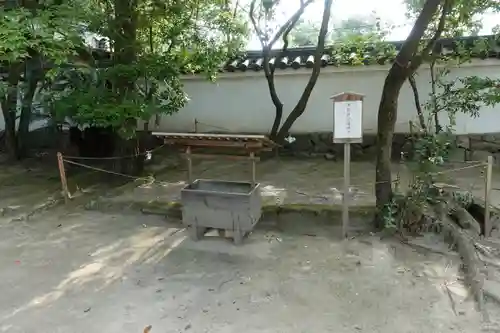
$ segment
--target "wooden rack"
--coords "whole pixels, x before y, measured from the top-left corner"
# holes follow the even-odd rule
[[[209,158],[219,158],[223,157],[235,160],[240,160],[242,159],[251,161],[251,177],[252,185],[256,184],[256,162],[261,159],[255,155],[263,151],[269,151],[278,145],[264,135],[244,135],[224,134],[178,133],[153,132],[152,135],[163,138],[165,144],[171,145],[182,146],[185,152],[184,156],[187,162],[188,174],[188,181],[191,182],[194,180],[192,176],[192,157]],[[245,152],[248,156],[221,154],[192,153],[192,148],[223,148],[241,150]]]

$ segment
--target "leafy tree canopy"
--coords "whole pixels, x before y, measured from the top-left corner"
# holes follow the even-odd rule
[[[43,99],[45,113],[58,122],[68,117],[83,126],[110,127],[127,138],[134,134],[137,119],[149,120],[152,115],[176,112],[185,104],[186,100],[179,78],[181,72],[205,73],[210,79],[214,79],[220,64],[242,48],[246,39],[247,27],[236,3],[228,0],[94,0],[87,1],[73,0],[30,0],[20,3],[11,0],[2,3],[0,10],[0,58],[3,74],[0,85],[3,89],[0,94],[9,150],[15,155],[21,132],[26,132],[32,115],[33,98]],[[95,61],[83,37],[90,32],[107,39],[107,61]],[[21,92],[23,109],[19,116],[17,93]],[[15,120],[19,117],[23,120],[17,130]]]

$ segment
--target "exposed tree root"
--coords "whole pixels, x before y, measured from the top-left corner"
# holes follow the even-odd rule
[[[442,192],[442,198],[446,201],[430,205],[431,209],[426,211],[425,215],[429,216],[426,220],[432,220],[435,224],[440,226],[437,230],[441,230],[445,241],[452,248],[456,250],[461,258],[464,277],[464,282],[475,302],[477,310],[482,314],[484,321],[489,322],[489,317],[484,304],[485,303],[483,290],[484,280],[481,269],[484,266],[479,257],[477,251],[483,252],[484,246],[478,243],[481,232],[481,225],[463,206],[451,193]]]
[[[485,275],[487,266],[500,268],[500,242],[484,239],[484,202],[472,197],[470,193],[457,192],[456,187],[446,184],[438,184],[434,183],[431,189],[432,193],[421,203],[416,202],[411,192],[397,202],[399,212],[398,217],[400,221],[399,226],[410,232],[433,232],[442,235],[445,242],[449,245],[449,249],[456,251],[461,260],[461,266],[463,274],[463,283],[469,291],[471,297],[475,302],[476,308],[482,315],[484,323],[491,323],[485,304],[485,295],[490,299],[500,303],[500,284],[493,281],[486,280]],[[446,255],[450,255],[440,247],[427,246],[413,242],[409,240],[407,244]],[[492,218],[492,229],[500,230],[500,212],[493,211]]]
[[[460,206],[454,201],[449,201],[448,208],[449,206],[449,214],[456,224],[457,223],[462,229],[469,230],[474,234],[478,236],[482,234],[482,229],[480,223],[464,208]]]
[[[484,302],[483,285],[484,283],[480,268],[481,264],[475,250],[473,240],[470,239],[463,230],[458,227],[449,217],[444,217],[442,221],[444,231],[449,234],[461,258],[465,281],[466,286],[468,287],[476,303],[478,311],[480,311],[487,318]]]

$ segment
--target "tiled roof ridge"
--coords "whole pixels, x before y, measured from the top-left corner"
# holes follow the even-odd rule
[[[385,53],[376,48],[375,45],[385,45],[398,51],[402,46],[405,41],[390,41],[388,42],[366,43],[364,49],[360,51],[353,46],[347,46],[346,44],[338,45],[333,44],[326,47],[324,53],[321,57],[321,65],[324,67],[331,65],[335,66],[346,65],[366,65],[375,64],[384,65],[393,61],[396,53]],[[270,54],[269,64],[279,69],[287,69],[312,68],[314,64],[314,55],[317,47],[306,47],[288,48],[284,54],[280,57],[282,49],[273,49]],[[487,52],[472,53],[472,57],[483,58],[499,58],[500,52],[500,43],[496,35],[486,35],[484,36],[465,37],[441,39],[437,41],[436,48],[444,55],[456,53],[459,45],[472,49],[477,42],[481,40],[486,40],[493,43],[492,49]],[[242,56],[232,59],[225,63],[222,69],[224,71],[231,72],[251,70],[258,71],[263,68],[263,53],[261,50],[255,51],[246,51]]]

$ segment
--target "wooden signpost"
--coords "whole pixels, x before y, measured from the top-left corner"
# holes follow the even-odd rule
[[[332,95],[334,116],[333,123],[333,143],[344,143],[344,179],[343,200],[342,223],[342,237],[348,237],[349,221],[350,180],[350,160],[351,158],[350,143],[362,143],[362,135],[363,103],[364,95],[352,92],[344,92],[333,96]]]

